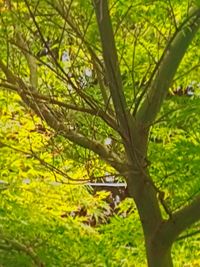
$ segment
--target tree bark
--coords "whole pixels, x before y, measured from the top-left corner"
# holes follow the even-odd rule
[[[171,248],[172,247],[163,249],[161,245],[157,247],[152,246],[154,245],[148,246],[148,245],[146,246],[147,254],[148,267],[173,267],[173,264],[171,254]]]
[[[165,225],[168,223],[162,217],[159,202],[159,196],[158,198],[159,191],[156,187],[148,171],[147,151],[148,145],[148,135],[149,129],[145,127],[145,125],[139,122],[135,121],[134,123],[133,138],[134,142],[132,148],[130,143],[130,146],[126,148],[127,157],[130,165],[133,166],[127,176],[127,182],[128,186],[129,194],[134,200],[137,207],[141,222],[143,230],[145,240],[145,244],[148,267],[172,267],[173,265],[171,254],[171,247],[174,240],[169,241],[163,233],[165,233]]]
[[[134,167],[133,175],[128,180],[129,195],[133,198],[136,204],[142,225],[145,240],[145,244],[148,267],[172,267],[173,265],[171,254],[171,248],[172,242],[170,243],[159,235],[160,229],[165,222],[164,221],[161,214],[156,190],[151,182],[151,178],[149,177],[148,172],[144,169],[139,172],[138,169],[136,172],[136,167]]]

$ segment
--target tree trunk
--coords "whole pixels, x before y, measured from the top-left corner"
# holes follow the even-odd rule
[[[145,245],[148,267],[173,267],[173,264],[171,256],[171,245],[168,241],[163,239],[161,235],[159,235],[160,229],[164,222],[162,218],[157,197],[157,193],[155,189],[151,183],[151,180],[148,181],[146,175],[148,175],[144,169],[143,171],[147,174],[141,173],[138,177],[138,183],[135,182],[131,187],[129,183],[129,194],[133,197],[137,207],[142,225],[145,241]],[[132,180],[136,181],[136,176]]]
[[[148,171],[147,156],[147,151],[148,129],[141,124],[135,124],[132,138],[132,142],[126,148],[127,157],[130,164],[131,165],[129,173],[127,176],[127,181],[129,194],[134,200],[137,207],[140,218],[142,225],[145,240],[145,244],[148,266],[149,267],[172,267],[173,265],[171,255],[171,243],[166,240],[162,237],[162,230],[164,222],[160,209],[158,197],[158,191],[155,186],[150,176]]]
[[[164,249],[162,248],[162,244],[159,246],[154,247],[151,243],[151,245],[146,245],[146,250],[148,265],[148,267],[173,267],[172,257],[171,256],[171,247],[167,249],[168,248]]]

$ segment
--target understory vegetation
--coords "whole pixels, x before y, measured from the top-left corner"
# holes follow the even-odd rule
[[[65,156],[66,143],[55,136],[52,131],[27,109],[20,106],[18,96],[11,94],[1,94],[1,138],[0,161],[1,172],[0,180],[6,182],[0,185],[1,198],[0,221],[1,250],[0,259],[1,265],[7,267],[29,267],[34,263],[38,266],[53,266],[146,266],[144,244],[142,237],[142,231],[136,207],[130,198],[123,200],[116,208],[116,212],[112,212],[110,205],[106,201],[109,191],[102,191],[92,195],[92,190],[76,179],[84,178],[87,172],[82,165]],[[183,202],[190,200],[190,196],[198,193],[200,189],[200,183],[194,181],[200,170],[199,158],[200,144],[200,117],[196,115],[200,112],[200,99],[174,96],[167,100],[163,108],[163,114],[169,113],[171,124],[167,124],[165,118],[152,128],[150,139],[151,152],[150,157],[152,174],[156,177],[157,186],[166,185],[165,198],[175,211]],[[173,254],[175,266],[200,266],[200,254],[199,250],[200,238],[199,231],[200,223],[182,234],[184,238],[177,241],[173,248]],[[65,171],[70,168],[75,181],[64,180],[62,174],[57,173],[56,169]],[[106,168],[99,163],[100,168],[94,169],[102,177],[102,168],[105,172]],[[79,212],[81,208],[85,208],[84,214]],[[170,114],[173,109],[178,110]],[[172,203],[172,196],[176,197]],[[96,221],[91,225],[91,221]]]

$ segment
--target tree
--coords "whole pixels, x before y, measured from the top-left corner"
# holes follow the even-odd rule
[[[157,187],[155,180],[149,173],[148,147],[149,143],[149,134],[170,88],[179,66],[190,45],[195,37],[200,26],[200,9],[197,3],[185,4],[181,7],[176,2],[173,7],[170,1],[166,3],[145,1],[145,5],[136,0],[134,4],[128,2],[124,4],[99,0],[95,0],[91,3],[86,1],[24,1],[7,1],[2,14],[1,43],[3,57],[0,61],[1,75],[1,88],[10,90],[18,93],[24,103],[46,122],[57,134],[62,136],[72,143],[89,151],[111,166],[115,171],[126,179],[129,194],[135,201],[140,217],[145,239],[148,267],[166,267],[173,266],[171,255],[171,246],[182,232],[200,219],[200,196],[195,197],[177,211],[172,212],[165,201],[163,191]],[[182,9],[181,14],[176,15],[177,6]],[[133,60],[129,63],[131,45]],[[145,10],[148,14],[144,20],[142,14]],[[151,42],[154,46],[154,50],[149,48]],[[182,22],[177,22],[177,17],[182,18]],[[110,141],[109,145],[105,142],[106,138]],[[163,26],[157,25],[156,20]],[[155,58],[162,53],[158,60]],[[146,26],[150,27],[149,33]],[[123,43],[123,38],[128,41]]]

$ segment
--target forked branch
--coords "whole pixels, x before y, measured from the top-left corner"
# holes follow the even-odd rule
[[[174,213],[170,219],[164,223],[161,229],[161,240],[164,240],[165,244],[168,243],[173,243],[182,232],[191,226],[200,219],[200,195],[189,204],[178,211]]]

